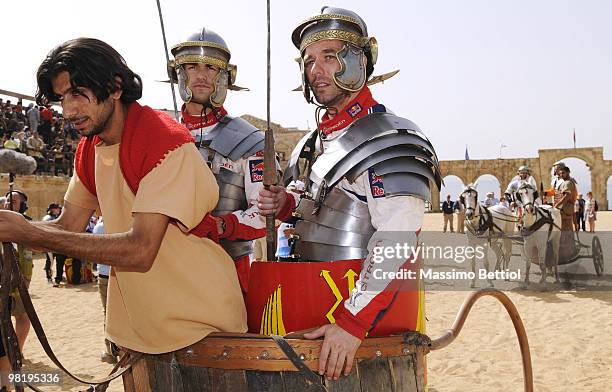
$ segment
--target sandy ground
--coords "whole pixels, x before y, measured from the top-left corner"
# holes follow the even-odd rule
[[[518,308],[528,333],[537,392],[578,391],[612,391],[612,291],[577,290],[543,292],[535,291],[511,291],[509,295]],[[485,298],[478,302],[472,311],[459,338],[446,349],[428,354],[429,391],[522,391],[521,359],[511,321],[499,303],[492,299]],[[100,377],[110,370],[111,366],[99,360],[103,344],[103,313],[96,284],[54,288],[46,282],[43,269],[44,259],[37,259],[30,291],[49,340],[57,355],[67,368],[82,377]],[[467,292],[428,292],[427,300],[428,334],[433,338],[440,336],[451,324]],[[46,356],[32,330],[25,346],[25,371],[40,372],[57,372],[56,368]],[[77,391],[81,386],[63,375],[60,386],[44,387],[50,391]],[[427,214],[424,227],[429,230],[441,230],[442,218],[439,214]],[[612,230],[612,213],[600,212],[597,230]],[[122,391],[121,381],[114,381],[108,391]]]

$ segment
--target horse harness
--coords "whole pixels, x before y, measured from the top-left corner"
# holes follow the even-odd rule
[[[490,211],[487,207],[483,205],[479,205],[480,209],[484,210],[485,214],[475,215],[479,218],[477,227],[475,227],[470,220],[468,220],[469,224],[467,226],[469,232],[473,235],[477,237],[483,237],[488,230],[490,234],[486,237],[490,243],[492,239],[491,233],[492,235],[496,229],[499,233],[503,233],[503,229],[498,226],[493,220],[493,216]],[[475,213],[477,208],[471,207],[466,207],[466,211],[472,209]]]
[[[561,230],[559,226],[555,224],[550,211],[544,209],[537,206],[532,203],[527,203],[524,207],[531,205],[535,208],[536,214],[536,221],[532,225],[528,227],[524,227],[521,231],[521,235],[524,237],[530,236],[544,226],[544,225],[548,224],[547,240],[549,240],[554,226]]]

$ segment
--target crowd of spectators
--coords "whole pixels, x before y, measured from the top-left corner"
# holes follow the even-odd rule
[[[9,100],[0,99],[0,149],[4,148],[11,149],[24,153],[34,158],[38,165],[35,174],[71,175],[74,152],[78,143],[79,135],[69,122],[63,120],[62,115],[51,107],[40,107],[31,103],[25,108],[21,100],[14,103]]]

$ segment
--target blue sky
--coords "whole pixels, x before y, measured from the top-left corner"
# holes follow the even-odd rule
[[[364,17],[371,35],[379,40],[380,54],[375,74],[402,69],[396,77],[372,88],[375,97],[398,114],[415,121],[432,140],[441,159],[463,159],[466,143],[472,159],[498,158],[500,144],[508,145],[503,151],[503,157],[535,157],[539,148],[559,148],[572,146],[572,129],[576,128],[577,146],[604,146],[605,159],[612,158],[612,2],[595,0],[575,1],[563,0],[386,1],[339,0],[328,4],[352,9]],[[79,36],[92,36],[107,41],[123,54],[130,66],[143,76],[145,85],[143,102],[158,108],[171,108],[172,102],[168,86],[155,81],[165,79],[165,60],[155,0],[97,1],[58,0],[53,2],[34,0],[26,3],[10,2],[3,4],[3,55],[0,64],[0,88],[32,94],[35,89],[34,71],[47,52],[62,41]],[[235,116],[246,112],[265,119],[266,108],[265,93],[265,1],[225,1],[161,0],[169,45],[176,43],[201,26],[207,26],[224,36],[232,51],[232,62],[238,65],[238,84],[250,87],[252,92],[230,93],[226,106]],[[323,3],[312,1],[295,2],[272,0],[272,120],[285,126],[314,127],[314,108],[306,104],[301,95],[290,90],[299,84],[298,66],[293,60],[298,54],[290,40],[291,31],[299,21],[318,12]]]

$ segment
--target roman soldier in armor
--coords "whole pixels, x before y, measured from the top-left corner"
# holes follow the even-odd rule
[[[526,183],[532,186],[534,190],[538,190],[536,182],[532,175],[531,175],[529,167],[525,166],[520,166],[515,177],[511,180],[505,192],[506,199],[511,201],[511,206],[516,209],[516,211],[519,223],[522,218],[523,211],[521,202],[519,198],[517,198],[517,192],[521,185]]]
[[[506,197],[514,203],[518,202],[516,197],[516,193],[518,189],[523,183],[527,183],[537,190],[537,185],[535,180],[531,174],[529,167],[525,166],[520,166],[515,177],[511,180],[505,192]]]
[[[265,235],[265,221],[254,204],[263,183],[263,153],[264,141],[263,133],[243,119],[229,115],[223,106],[228,90],[243,90],[235,84],[237,67],[229,62],[231,55],[228,46],[221,36],[206,28],[202,28],[171,49],[174,59],[170,62],[168,70],[171,80],[177,83],[180,95],[184,103],[181,110],[182,120],[195,138],[200,152],[212,170],[219,186],[219,202],[212,214],[217,220],[220,243],[229,255],[234,259],[243,293],[248,288],[249,256],[253,249],[253,240]]]
[[[293,260],[313,263],[284,263],[320,266],[320,281],[328,279],[334,265],[350,260],[358,262],[360,272],[354,285],[349,284],[348,298],[344,302],[339,290],[335,291],[338,301],[326,316],[330,323],[304,335],[308,338],[324,337],[318,371],[332,379],[351,372],[354,355],[364,337],[407,331],[424,331],[423,295],[418,281],[409,288],[401,285],[407,282],[392,278],[380,272],[396,272],[405,269],[418,269],[420,260],[414,255],[380,258],[378,250],[400,244],[416,247],[427,201],[431,201],[430,186],[440,186],[441,179],[434,147],[414,123],[391,112],[374,98],[368,85],[381,78],[372,76],[379,47],[374,37],[370,37],[364,20],[354,12],[342,8],[323,7],[320,13],[299,24],[292,33],[292,41],[300,53],[299,62],[302,78],[302,92],[306,101],[317,106],[317,128],[302,139],[293,151],[285,176],[285,185],[298,180],[306,182],[306,190],[301,195],[279,186],[260,191],[258,202],[262,215],[276,213],[279,219],[285,220],[292,216],[295,220]],[[309,302],[302,296],[302,314]],[[284,327],[290,322],[283,307]],[[281,287],[283,296],[292,288],[285,286]],[[350,280],[350,271],[338,278]]]

